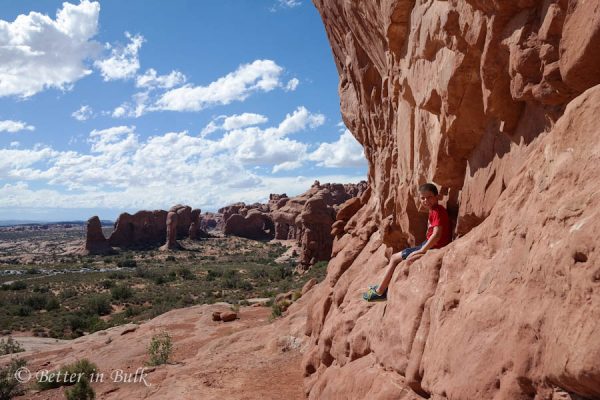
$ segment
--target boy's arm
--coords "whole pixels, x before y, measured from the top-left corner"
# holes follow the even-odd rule
[[[424,254],[430,249],[438,242],[442,235],[442,231],[441,226],[435,226],[434,228],[433,226],[433,231],[432,235],[423,246],[421,249],[411,254],[411,256],[414,255],[422,255]]]

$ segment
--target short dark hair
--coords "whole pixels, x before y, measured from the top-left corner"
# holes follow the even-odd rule
[[[423,192],[428,191],[432,193],[436,196],[438,195],[438,190],[436,186],[434,184],[430,183],[426,183],[419,186],[419,192]]]

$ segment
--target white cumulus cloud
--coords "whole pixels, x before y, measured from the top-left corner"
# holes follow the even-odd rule
[[[181,84],[185,83],[186,79],[185,75],[178,71],[172,71],[167,75],[158,75],[155,69],[150,68],[142,75],[138,75],[136,78],[136,86],[142,88],[157,88],[170,89]]]
[[[110,57],[100,60],[95,61],[94,65],[99,69],[105,81],[133,78],[140,67],[138,54],[144,40],[144,37],[138,34],[134,36],[127,32],[125,34],[129,42],[126,46],[106,44],[106,47],[112,51]]]
[[[93,111],[91,107],[87,105],[84,105],[70,115],[74,118],[79,121],[85,121],[89,119],[93,116]]]
[[[202,130],[201,135],[204,136],[221,129],[226,130],[238,129],[241,128],[265,123],[269,120],[266,116],[254,113],[244,113],[228,116],[222,115],[214,119]],[[220,121],[224,121],[221,124]]]
[[[86,60],[94,57],[101,50],[101,45],[92,39],[98,30],[99,3],[83,0],[77,5],[66,3],[57,12],[55,19],[37,12],[31,12],[27,15],[21,14],[12,22],[0,20],[0,96],[10,96],[29,97],[47,88],[69,89],[74,82],[92,72],[85,64]]]
[[[276,124],[266,127],[244,125],[267,119],[259,114],[242,117],[245,113],[219,119],[219,127],[226,132],[220,138],[211,139],[182,132],[168,132],[154,136],[143,136],[135,126],[124,125],[92,130],[87,136],[88,151],[58,151],[48,146],[38,145],[28,149],[20,147],[0,149],[0,209],[12,207],[105,208],[120,209],[167,208],[176,203],[185,203],[195,206],[215,209],[235,201],[266,201],[269,193],[284,192],[291,194],[306,191],[315,179],[325,182],[348,182],[357,181],[365,177],[327,175],[315,173],[305,177],[295,174],[289,177],[273,175],[299,168],[308,161],[308,144],[294,137],[324,123],[324,116],[309,111],[304,107],[299,107]]]
[[[168,91],[161,96],[153,107],[154,110],[188,111],[198,111],[215,104],[225,105],[235,101],[242,101],[255,92],[267,92],[281,86],[280,77],[284,69],[271,60],[256,60],[252,63],[242,65],[235,71],[228,74],[205,86],[195,86],[190,84]]]
[[[363,149],[360,144],[356,140],[349,130],[345,129],[337,141],[330,143],[321,143],[317,149],[308,156],[308,160],[316,161],[318,166],[330,167],[334,168],[339,167],[359,167],[367,165]]]
[[[295,91],[299,84],[300,83],[298,79],[296,78],[291,78],[293,79],[289,80],[284,89],[284,90],[289,91]]]
[[[21,121],[5,120],[0,120],[0,132],[5,132],[14,133],[25,130],[34,131],[35,127],[26,123]]]

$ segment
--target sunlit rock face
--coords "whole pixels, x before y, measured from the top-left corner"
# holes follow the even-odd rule
[[[305,387],[309,398],[470,399],[567,399],[600,397],[600,273],[597,248],[600,228],[595,223],[600,201],[597,167],[600,158],[600,131],[596,123],[600,108],[600,32],[600,5],[597,1],[475,0],[427,1],[395,0],[313,0],[322,17],[340,77],[341,111],[346,125],[364,148],[369,165],[368,188],[333,225],[335,236],[326,281],[316,286],[306,328],[311,343],[304,359]],[[456,240],[444,249],[431,251],[408,271],[398,271],[390,287],[387,303],[366,304],[360,293],[380,279],[390,253],[423,240],[427,215],[419,210],[416,195],[418,185],[428,181],[436,183],[455,222]]]

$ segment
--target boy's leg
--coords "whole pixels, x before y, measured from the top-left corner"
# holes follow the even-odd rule
[[[424,244],[418,245],[420,246],[405,249],[399,253],[394,253],[391,257],[387,267],[386,274],[381,284],[377,289],[377,294],[383,295],[387,289],[392,278],[394,272],[397,266],[411,254],[421,249]]]
[[[403,253],[396,253],[391,256],[389,263],[386,268],[386,273],[383,280],[377,289],[377,294],[383,295],[388,287],[396,267],[404,260]]]

